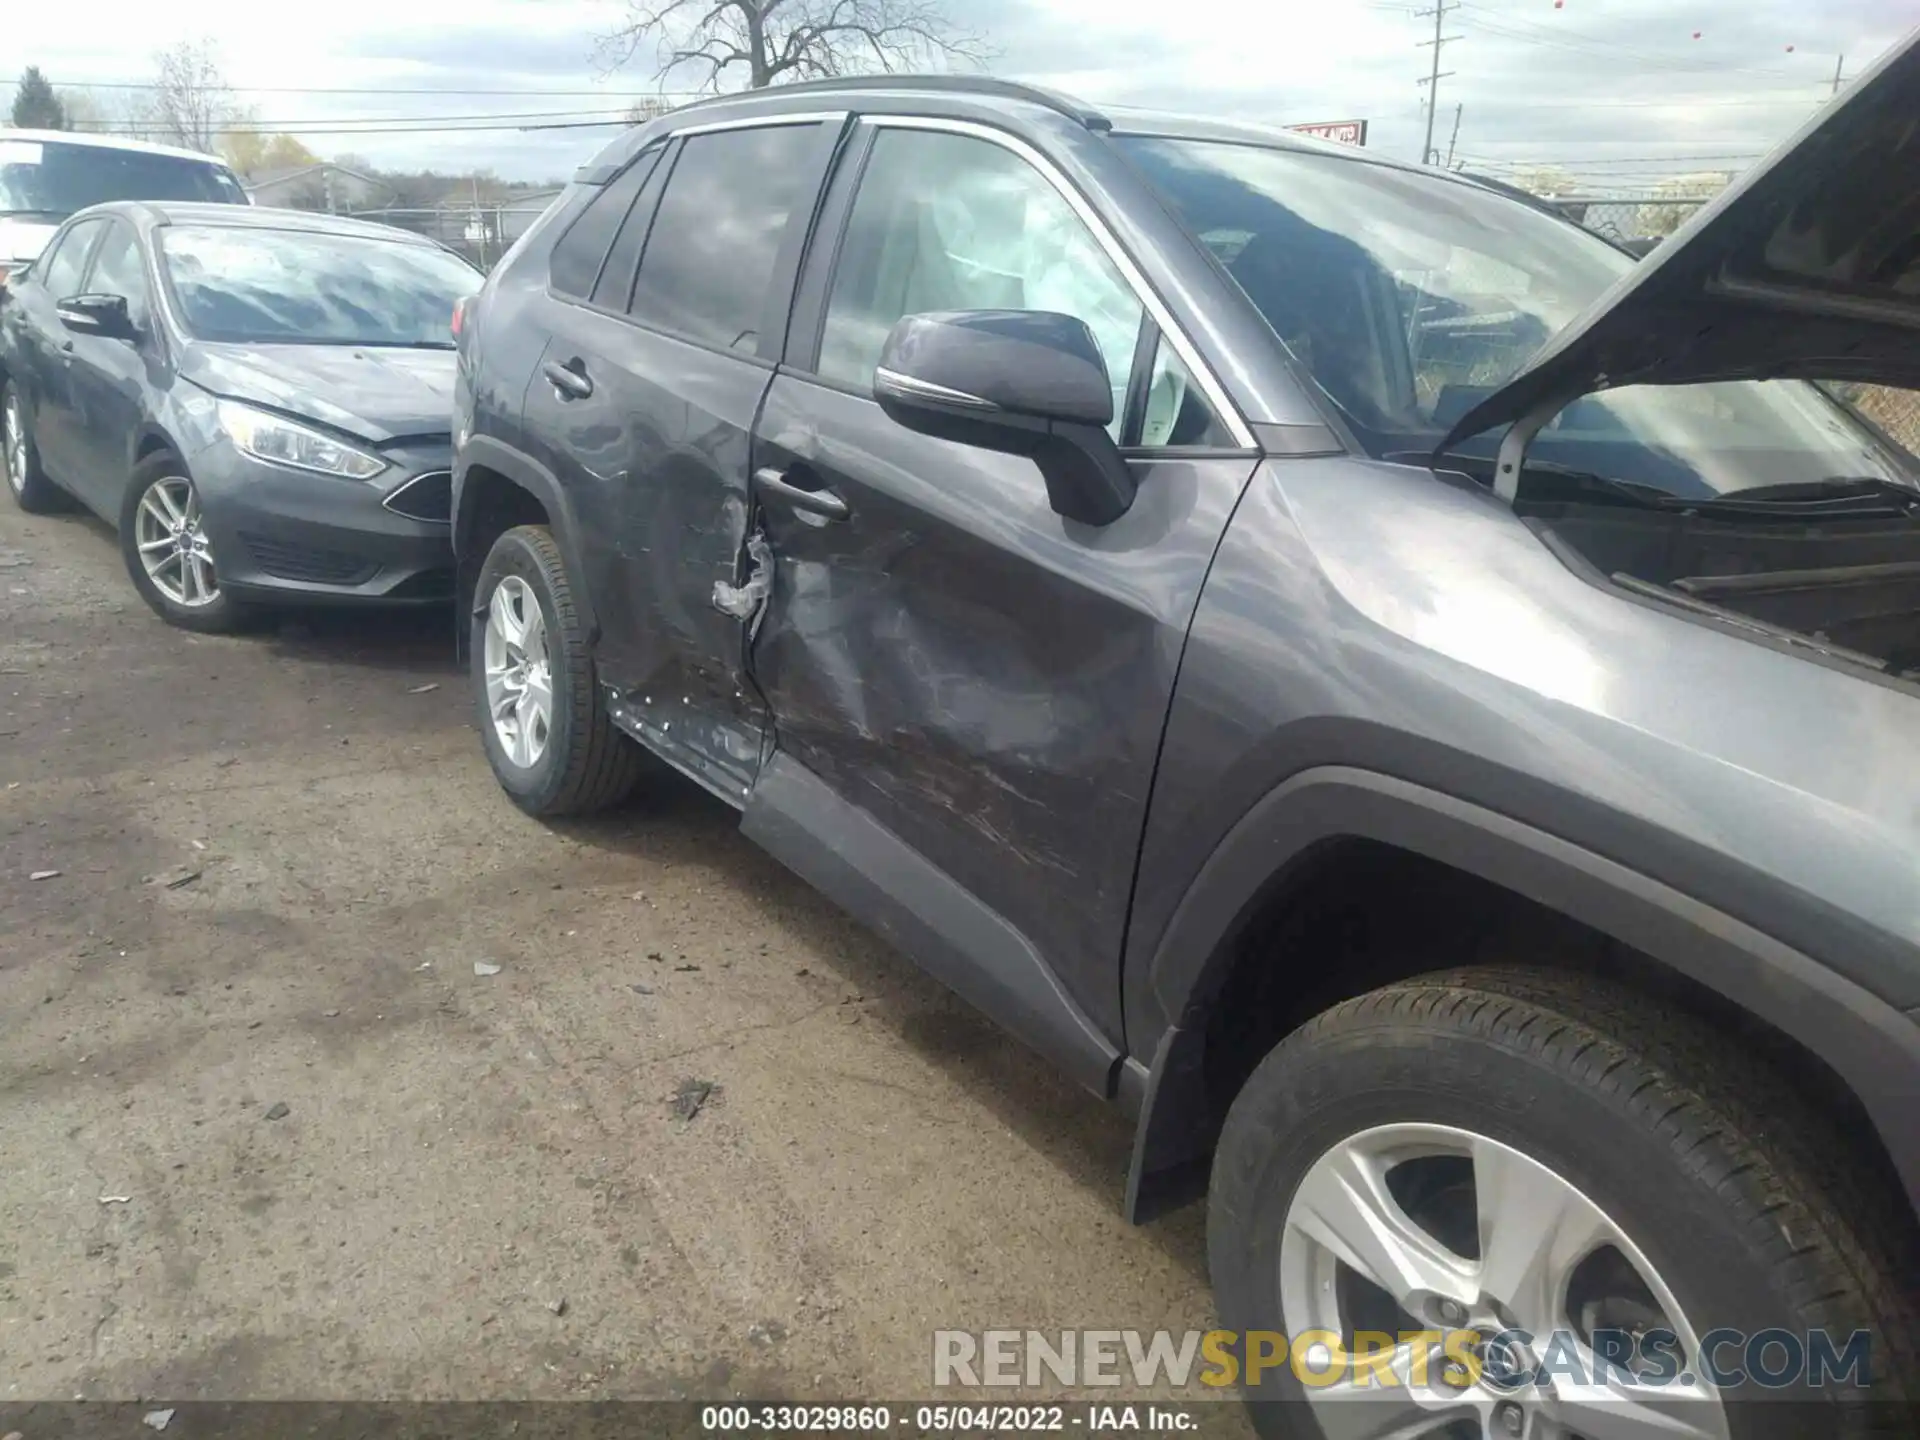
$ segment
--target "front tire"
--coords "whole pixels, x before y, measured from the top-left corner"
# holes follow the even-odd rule
[[[157,452],[136,464],[119,516],[119,536],[124,561],[136,589],[155,613],[175,627],[206,633],[226,633],[242,628],[251,612],[221,587],[215,555],[204,528],[198,492],[182,460],[169,452]]]
[[[9,492],[21,510],[34,514],[58,513],[71,508],[70,499],[44,474],[27,425],[26,403],[16,383],[9,381],[0,389],[0,432],[4,445],[4,462]]]
[[[587,813],[612,807],[628,797],[643,771],[644,757],[637,745],[617,729],[607,713],[562,556],[546,526],[522,526],[503,533],[482,564],[475,591],[470,637],[476,718],[490,764],[500,785],[521,809],[538,818]]]
[[[1457,1418],[1471,1435],[1629,1433],[1623,1414],[1674,1440],[1875,1435],[1920,1389],[1910,1251],[1891,1206],[1822,1113],[1747,1050],[1690,1018],[1588,977],[1517,968],[1486,968],[1417,978],[1342,1003],[1289,1036],[1257,1068],[1231,1106],[1215,1156],[1208,1222],[1209,1263],[1224,1325],[1239,1332],[1329,1330],[1350,1347],[1356,1331],[1526,1330],[1537,1345],[1503,1357],[1553,1367],[1543,1348],[1566,1335],[1558,1358],[1596,1370],[1591,1346],[1605,1338],[1673,1332],[1682,1362],[1661,1389],[1641,1382],[1604,1417],[1568,1377],[1517,1393],[1483,1382],[1418,1404],[1413,1386],[1305,1385],[1284,1360],[1246,1388],[1258,1428],[1276,1437],[1415,1432]],[[1715,1346],[1714,1362],[1745,1367],[1744,1338],[1774,1329],[1800,1338],[1823,1330],[1840,1352],[1857,1330],[1870,1333],[1870,1389],[1845,1381],[1768,1390],[1695,1384],[1701,1336],[1737,1330],[1743,1343]],[[1404,1408],[1365,1418],[1326,1409],[1342,1403]],[[1395,1347],[1403,1378],[1419,1344]]]

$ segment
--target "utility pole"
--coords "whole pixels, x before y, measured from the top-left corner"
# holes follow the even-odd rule
[[[1447,153],[1446,167],[1449,171],[1453,168],[1455,152],[1459,135],[1464,103],[1457,103],[1454,123]]]
[[[1841,87],[1844,64],[1844,53],[1837,58],[1836,68],[1832,86],[1832,94],[1836,97]]]
[[[1419,42],[1420,49],[1431,45],[1433,51],[1430,74],[1418,83],[1428,88],[1426,136],[1421,158],[1421,164],[1430,164],[1437,158],[1433,143],[1440,80],[1450,76],[1455,72],[1442,72],[1440,68],[1442,51],[1445,45],[1463,37],[1444,35],[1443,30],[1446,17],[1459,8],[1459,0],[1450,4],[1445,0],[1435,0],[1435,9],[1416,13],[1420,18],[1431,14],[1435,21],[1433,40]]]

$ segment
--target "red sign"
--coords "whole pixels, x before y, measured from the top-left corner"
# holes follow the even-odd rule
[[[1330,141],[1357,146],[1366,145],[1368,123],[1365,119],[1325,122],[1290,125],[1287,129]]]

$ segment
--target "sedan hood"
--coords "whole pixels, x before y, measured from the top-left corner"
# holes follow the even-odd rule
[[[1920,387],[1920,31],[1916,31],[1762,162],[1657,248],[1536,354],[1510,382],[1463,416],[1437,454],[1467,435],[1553,411],[1590,392],[1637,384],[1677,385],[1731,379],[1806,378]]]
[[[449,437],[457,358],[452,350],[363,347],[340,345],[261,345],[197,343],[188,347],[182,366],[184,378],[217,395],[249,402],[310,419],[377,444],[403,437]]]
[[[59,225],[58,221],[0,216],[0,266],[27,262],[37,258]]]

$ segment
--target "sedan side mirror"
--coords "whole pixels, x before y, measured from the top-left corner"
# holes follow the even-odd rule
[[[83,294],[59,300],[56,307],[58,318],[66,328],[77,334],[94,335],[107,338],[131,340],[137,336],[125,298],[117,295],[101,294]]]
[[[885,344],[873,382],[873,396],[890,418],[916,432],[989,450],[1032,457],[1043,475],[1052,509],[1065,518],[1092,525],[1107,525],[1127,512],[1136,495],[1135,479],[1106,428],[1113,418],[1113,391],[1103,358],[1090,329],[1078,318],[1051,312],[984,310],[920,314],[900,319]]]

